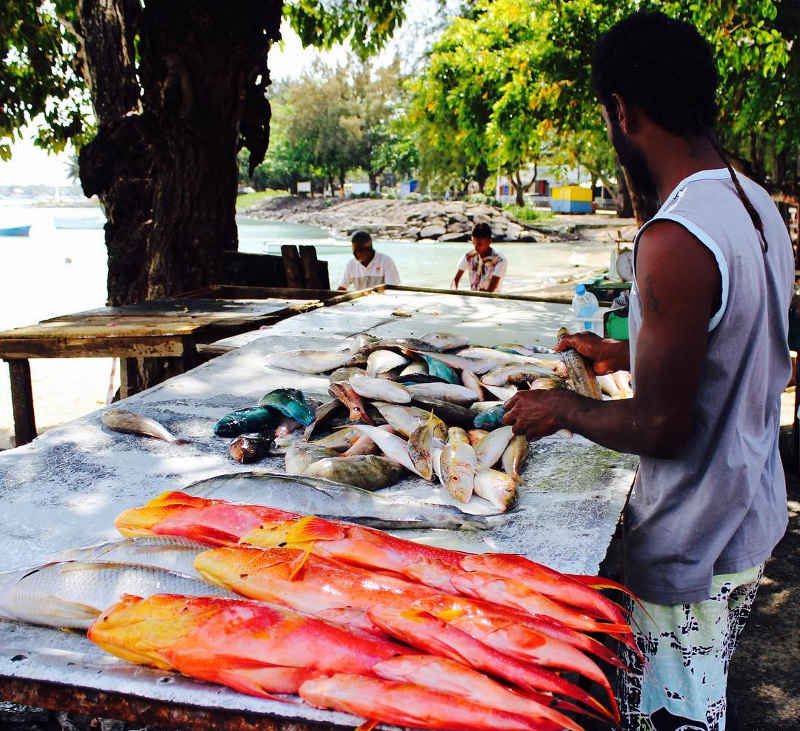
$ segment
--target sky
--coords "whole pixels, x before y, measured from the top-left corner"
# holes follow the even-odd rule
[[[23,140],[12,145],[12,160],[0,162],[0,186],[44,184],[63,186],[72,184],[67,175],[67,166],[71,150],[58,155],[50,154],[34,146],[32,142],[33,131],[25,131]],[[443,19],[441,15],[453,13],[458,6],[457,0],[446,0],[444,11],[436,0],[409,0],[407,6],[407,19],[381,54],[375,59],[378,66],[387,63],[398,53],[410,62],[419,58],[425,49],[425,44],[430,38],[429,29]],[[283,40],[273,46],[269,53],[268,65],[273,82],[296,78],[312,65],[316,58],[320,58],[330,65],[344,63],[347,57],[347,47],[340,44],[330,50],[321,52],[311,48],[304,49],[296,33],[285,22],[281,29]]]

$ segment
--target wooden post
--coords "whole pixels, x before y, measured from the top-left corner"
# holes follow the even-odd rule
[[[318,262],[315,245],[300,245],[299,248],[300,257],[302,264],[305,287],[313,289],[324,289],[320,279]]]
[[[296,245],[282,245],[281,249],[288,288],[304,288],[304,283],[303,270],[298,251]]]
[[[317,264],[320,280],[321,288],[331,290],[329,274],[328,262],[324,260],[318,260]]]
[[[120,384],[119,395],[120,399],[125,399],[141,390],[139,378],[137,358],[133,357],[127,358],[120,358]]]
[[[10,373],[10,380],[15,432],[15,446],[21,446],[30,442],[37,436],[32,391],[29,359],[7,359]]]

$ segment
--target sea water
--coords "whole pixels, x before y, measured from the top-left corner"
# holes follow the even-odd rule
[[[0,237],[0,330],[35,324],[41,320],[103,306],[106,299],[107,255],[104,243],[104,215],[99,207],[49,208],[4,201],[0,203],[0,226],[32,225],[29,237]],[[42,426],[61,422],[101,406],[118,385],[118,373],[112,377],[111,359],[31,359],[37,425]],[[607,259],[607,247],[538,242],[534,244],[499,244],[495,246],[508,260],[508,274],[503,283],[503,292],[528,292],[554,284],[566,274],[581,276],[595,269],[597,261]],[[315,244],[319,258],[328,262],[331,287],[337,287],[352,253],[349,241],[314,226],[282,222],[272,222],[238,216],[239,251],[279,255],[282,243]],[[403,284],[447,289],[463,254],[472,247],[469,243],[416,242],[376,239],[374,248],[393,257]],[[0,448],[8,445],[12,417],[8,371],[0,363]]]

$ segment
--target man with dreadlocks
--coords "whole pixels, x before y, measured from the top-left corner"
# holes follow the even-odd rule
[[[640,466],[624,516],[623,547],[624,581],[643,601],[643,608],[634,607],[632,619],[646,664],[629,657],[631,671],[621,679],[620,700],[626,729],[725,731],[727,670],[737,636],[746,622],[765,561],[787,529],[786,488],[778,448],[780,394],[789,380],[788,311],[793,285],[793,260],[788,232],[766,190],[733,170],[713,133],[717,76],[710,46],[693,27],[658,13],[639,12],[623,20],[598,40],[593,60],[593,78],[610,138],[637,191],[662,202],[659,211],[640,229],[635,242],[635,280],[630,299],[630,343],[584,333],[564,338],[559,348],[573,347],[593,361],[597,373],[632,368],[635,387],[633,399],[599,402],[565,391],[521,391],[508,402],[506,424],[534,439],[564,428],[617,450],[639,454]]]

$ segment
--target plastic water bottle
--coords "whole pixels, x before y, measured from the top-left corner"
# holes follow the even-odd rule
[[[583,330],[592,331],[602,336],[602,317],[600,314],[599,304],[595,295],[587,290],[585,284],[579,284],[575,286],[575,294],[572,300],[572,309]]]

